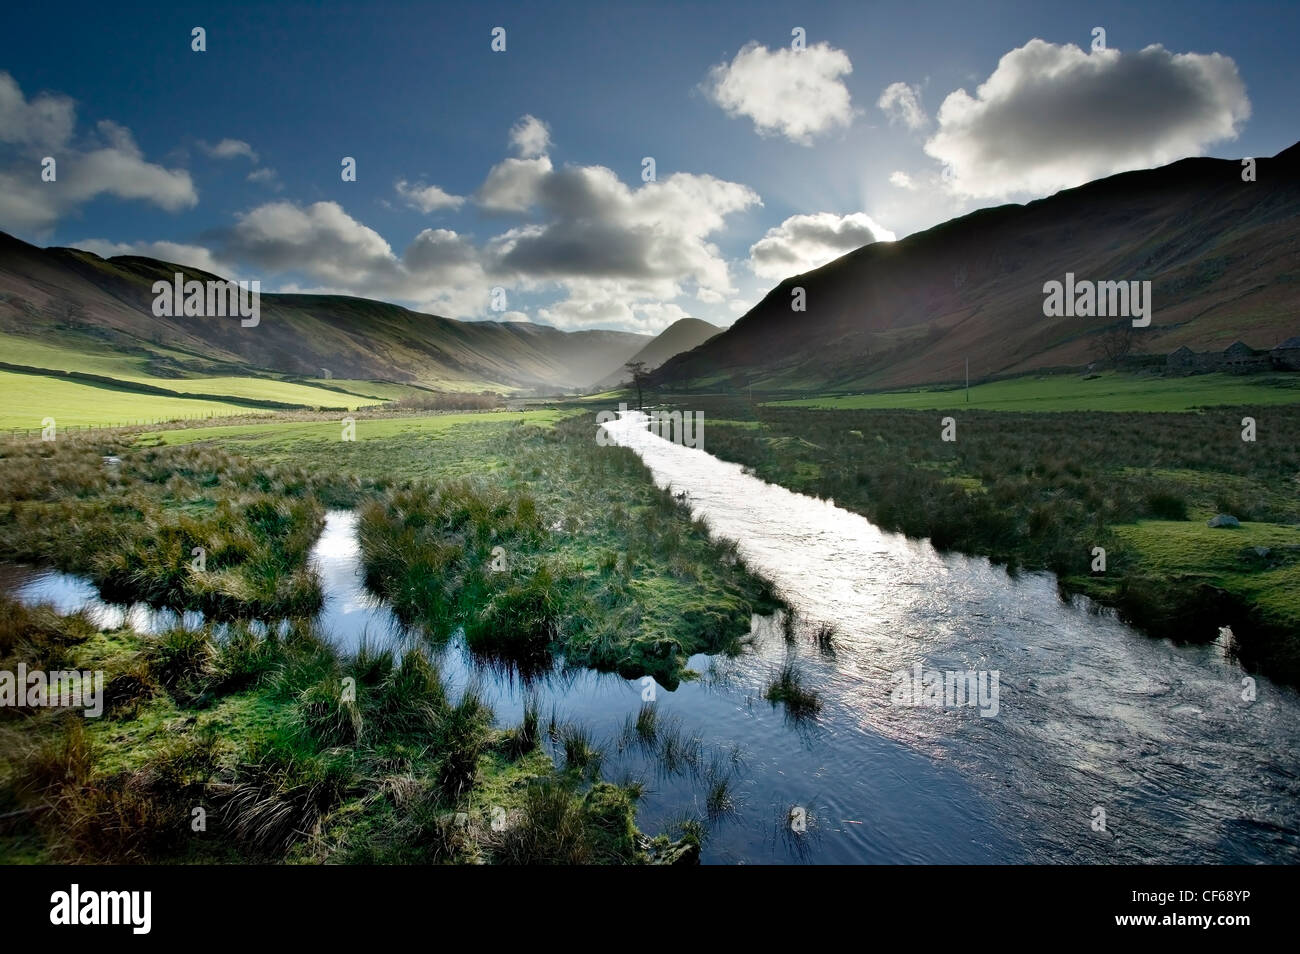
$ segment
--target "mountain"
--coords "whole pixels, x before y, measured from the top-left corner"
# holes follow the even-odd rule
[[[149,373],[171,378],[190,373],[227,374],[254,371],[305,376],[385,380],[446,389],[566,389],[582,387],[628,359],[652,340],[651,336],[612,331],[565,331],[526,322],[457,321],[367,299],[328,295],[262,294],[259,324],[243,328],[238,318],[154,317],[152,283],[172,280],[176,272],[203,283],[222,279],[197,269],[143,257],[119,256],[108,259],[69,247],[42,249],[0,232],[0,331],[8,335],[148,357]]]
[[[1153,309],[1149,327],[1133,330],[1132,354],[1166,354],[1186,344],[1196,351],[1222,350],[1236,340],[1267,349],[1300,332],[1300,144],[1256,163],[1256,181],[1244,181],[1241,161],[1194,157],[1156,169],[1119,174],[1033,202],[981,210],[896,242],[869,244],[809,273],[786,279],[726,331],[697,348],[667,361],[654,376],[659,385],[682,388],[754,385],[775,389],[872,389],[961,380],[968,359],[972,378],[1088,364],[1119,323],[1115,318],[1045,318],[1043,285],[1072,273],[1078,281],[1151,281]],[[792,311],[794,289],[804,288],[807,311]]]
[[[630,378],[623,366],[630,362],[642,362],[648,370],[656,369],[671,357],[694,348],[720,333],[723,329],[705,321],[693,318],[683,318],[673,323],[630,358],[621,362],[595,384],[595,388],[604,389],[614,387]]]

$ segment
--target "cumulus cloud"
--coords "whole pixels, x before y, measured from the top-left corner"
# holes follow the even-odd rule
[[[398,261],[390,246],[378,233],[356,221],[335,202],[322,201],[303,208],[288,202],[268,203],[236,216],[236,226],[210,233],[220,245],[224,256],[251,263],[269,271],[300,271],[316,279],[341,285],[364,285],[376,278],[382,279],[396,272]]]
[[[553,280],[567,282],[576,304],[567,314],[574,322],[607,306],[582,301],[585,295],[613,295],[620,299],[643,297],[670,299],[681,293],[687,283],[724,294],[732,289],[727,263],[708,237],[723,228],[727,216],[761,202],[750,188],[710,176],[681,173],[631,189],[609,169],[601,166],[573,167],[550,171],[536,182],[534,199],[545,220],[511,229],[487,243],[494,270],[530,280]],[[621,311],[623,319],[632,320],[632,308]]]
[[[728,263],[710,238],[724,227],[728,216],[762,202],[747,186],[704,175],[680,173],[632,188],[607,167],[569,166],[556,170],[548,163],[527,168],[526,186],[511,190],[520,207],[535,208],[539,220],[511,228],[487,241],[481,253],[484,266],[491,277],[528,290],[558,286],[566,297],[537,310],[538,319],[565,329],[606,325],[653,333],[685,313],[671,300],[692,291],[700,298],[720,301],[733,290]],[[480,191],[480,201],[504,182],[499,165]]]
[[[911,130],[916,130],[925,126],[930,121],[920,103],[920,91],[918,87],[908,85],[902,82],[895,82],[886,87],[876,104],[886,115],[892,123],[901,123]]]
[[[889,175],[889,182],[896,187],[911,190],[915,189],[916,185],[909,174],[900,170],[896,170]]]
[[[456,209],[465,203],[465,197],[452,195],[436,185],[413,185],[404,180],[399,180],[395,187],[398,194],[411,206],[427,214],[440,209]]]
[[[996,70],[970,95],[963,88],[948,95],[937,114],[938,128],[925,145],[925,152],[946,165],[949,188],[957,194],[991,199],[1019,192],[1044,194],[1114,173],[1164,164],[1187,156],[1203,154],[1208,144],[1235,138],[1252,110],[1234,60],[1220,54],[1175,54],[1156,44],[1139,51],[1099,50],[1088,53],[1071,44],[1059,45],[1035,39],[1001,57]]]
[[[896,235],[881,226],[864,213],[854,213],[842,216],[827,212],[792,216],[771,230],[750,248],[750,267],[758,277],[778,280],[815,269],[849,251],[876,241],[895,241]]]
[[[526,212],[537,200],[540,184],[554,169],[548,156],[526,159],[508,158],[492,168],[485,181],[476,194],[476,200],[485,210],[495,212]]]
[[[531,115],[525,115],[511,128],[509,137],[512,146],[522,158],[534,158],[546,153],[551,143],[549,128],[545,123]]]
[[[47,230],[89,201],[103,195],[150,202],[170,212],[195,206],[198,196],[188,171],[168,169],[146,161],[128,129],[111,121],[101,120],[83,142],[73,145],[76,123],[75,106],[69,98],[43,93],[28,101],[10,74],[0,73],[0,180],[0,228],[10,231]],[[40,160],[48,153],[57,161],[55,182],[42,181]]]
[[[0,142],[34,146],[42,149],[62,147],[70,141],[75,128],[75,104],[70,97],[42,92],[28,101],[17,83],[9,73],[0,71]]]
[[[555,170],[543,156],[532,159],[511,159],[491,170],[478,201],[535,210],[535,220],[506,229],[480,243],[449,229],[424,229],[399,256],[380,235],[329,201],[303,206],[288,202],[270,202],[237,216],[234,226],[207,235],[218,258],[249,263],[263,273],[290,273],[308,279],[291,289],[345,293],[416,303],[423,309],[457,317],[500,317],[486,311],[493,285],[562,296],[535,311],[539,319],[565,329],[612,325],[652,333],[687,313],[672,300],[688,293],[719,303],[735,292],[727,260],[711,240],[731,215],[761,202],[747,186],[704,175],[680,173],[633,188],[602,166],[570,166]],[[505,183],[502,168],[528,171],[522,182]]]
[[[213,145],[200,140],[197,146],[207,155],[213,158],[224,159],[230,159],[238,157],[246,158],[255,163],[258,161],[258,156],[249,143],[236,139],[226,138]]]
[[[743,116],[751,118],[759,135],[780,135],[795,143],[811,145],[813,137],[827,132],[838,126],[850,126],[853,114],[849,92],[842,78],[853,71],[848,54],[823,42],[800,50],[785,48],[770,50],[756,42],[751,42],[742,48],[731,62],[714,65],[702,86],[704,93],[732,116]]]
[[[459,318],[503,318],[488,309],[494,285],[544,302],[525,311],[513,302],[508,320],[527,320],[528,314],[561,328],[617,327],[653,333],[688,313],[678,298],[720,306],[742,294],[733,285],[730,263],[713,242],[731,215],[762,203],[749,187],[703,174],[677,173],[655,182],[626,183],[602,165],[553,167],[546,156],[507,159],[490,171],[476,198],[484,206],[525,212],[523,220],[479,238],[442,228],[423,229],[404,249],[397,249],[335,201],[269,201],[237,214],[228,226],[204,233],[201,246],[118,245],[92,240],[82,245],[102,254],[154,254],[203,267],[229,262],[263,281],[265,290],[356,295],[404,303],[421,310]],[[397,192],[407,199],[430,198],[431,187],[400,182]]]
[[[209,232],[205,237],[219,259],[245,263],[259,275],[298,275],[307,281],[293,281],[282,286],[285,291],[355,295],[412,303],[416,308],[457,317],[470,317],[482,313],[489,301],[490,283],[485,277],[480,251],[464,236],[448,229],[427,229],[418,234],[400,256],[377,232],[352,217],[337,202],[323,201],[304,206],[282,201],[267,203],[237,216],[234,226]]]

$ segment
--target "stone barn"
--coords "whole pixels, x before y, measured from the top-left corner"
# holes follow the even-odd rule
[[[1166,366],[1169,371],[1186,373],[1196,368],[1197,364],[1197,355],[1188,346],[1184,345],[1168,355],[1166,361]]]
[[[1300,371],[1300,336],[1295,336],[1280,343],[1268,353],[1273,367],[1280,370]]]
[[[1272,366],[1271,358],[1267,352],[1259,352],[1242,342],[1237,340],[1223,352],[1222,369],[1231,373],[1246,373],[1264,370],[1269,370]]]

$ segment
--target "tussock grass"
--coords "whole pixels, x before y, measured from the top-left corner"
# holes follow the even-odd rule
[[[764,698],[775,704],[783,704],[788,712],[794,717],[807,717],[815,715],[821,709],[821,701],[814,691],[806,685],[802,673],[793,662],[787,662],[780,669],[764,691]]]

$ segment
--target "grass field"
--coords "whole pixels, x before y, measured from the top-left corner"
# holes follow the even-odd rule
[[[847,410],[868,409],[1050,411],[1170,412],[1213,406],[1300,403],[1300,375],[1245,376],[1212,374],[1173,378],[1106,374],[1087,380],[1077,375],[1049,375],[1018,378],[972,385],[967,403],[965,389],[946,390],[922,389],[852,395],[814,397],[772,402],[773,406],[804,407]]]
[[[406,397],[428,393],[425,389],[409,385],[391,382],[359,379],[321,378],[307,379],[309,383],[320,385],[328,394],[330,388],[338,388],[361,397],[369,397],[387,401],[394,401]]]
[[[341,418],[327,421],[274,421],[167,430],[145,435],[142,440],[172,445],[211,441],[227,445],[232,449],[247,453],[251,445],[260,445],[260,449],[295,454],[299,443],[342,444],[342,422]],[[355,443],[360,444],[369,439],[381,440],[407,434],[436,437],[462,425],[516,424],[521,423],[549,426],[566,417],[581,412],[574,410],[541,409],[526,411],[501,411],[452,413],[356,420]]]
[[[0,429],[19,428],[40,429],[44,417],[53,417],[59,426],[80,425],[113,425],[121,423],[149,422],[195,416],[247,414],[258,412],[245,406],[221,401],[170,397],[104,388],[75,381],[43,376],[0,371],[0,394],[4,395],[0,408]]]
[[[1273,625],[1293,627],[1300,616],[1300,526],[1243,521],[1238,529],[1215,529],[1199,519],[1193,522],[1144,520],[1112,527],[1117,538],[1135,554],[1136,562],[1147,575],[1163,579],[1195,580],[1222,589],[1255,607]]]
[[[70,371],[99,375],[129,384],[143,384],[176,392],[274,401],[311,407],[347,407],[351,409],[405,396],[418,390],[399,385],[370,382],[321,381],[322,386],[243,375],[187,375],[183,377],[162,377],[148,373],[148,358],[109,351],[90,351],[75,345],[53,344],[0,332],[0,359],[6,363],[59,372]],[[108,423],[104,420],[86,420],[78,423]]]

